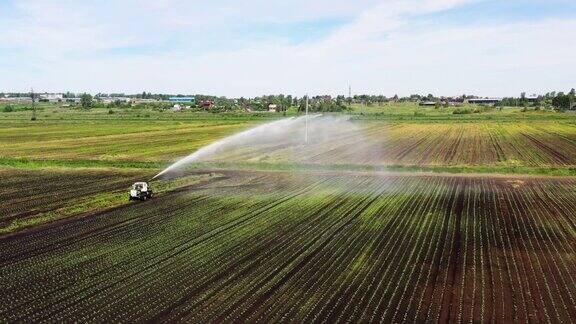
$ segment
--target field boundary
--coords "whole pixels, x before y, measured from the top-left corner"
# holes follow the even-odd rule
[[[200,162],[189,165],[186,169],[197,170],[211,169],[218,170],[294,171],[354,171],[367,172],[422,173],[453,175],[462,174],[505,175],[559,176],[557,177],[576,176],[576,166],[533,167],[527,166],[471,165],[373,165],[351,164],[310,164],[283,162]],[[134,161],[82,160],[53,160],[14,158],[6,158],[0,157],[0,167],[34,170],[35,169],[70,169],[91,168],[100,169],[104,168],[115,169],[134,169],[161,170],[172,162]]]
[[[170,163],[164,162],[143,161],[99,160],[88,160],[40,159],[14,158],[0,157],[0,167],[9,167],[23,169],[34,169],[57,168],[69,168],[73,169],[82,168],[107,168],[130,169],[157,169],[159,170],[168,165]]]

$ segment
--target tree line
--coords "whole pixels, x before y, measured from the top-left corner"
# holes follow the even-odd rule
[[[499,104],[500,106],[523,107],[533,107],[547,109],[551,109],[553,108],[561,111],[565,111],[573,108],[576,103],[576,91],[573,87],[568,93],[560,92],[551,92],[529,99],[524,92],[518,97],[512,97],[504,98]]]
[[[64,101],[69,101],[73,98],[80,98],[80,107],[87,109],[96,106],[102,99],[111,98],[150,99],[159,101],[166,101],[171,97],[194,97],[195,101],[191,105],[196,108],[208,107],[212,111],[230,111],[234,110],[267,111],[273,104],[277,112],[283,112],[292,107],[301,112],[305,110],[306,97],[299,97],[281,94],[277,95],[264,95],[251,98],[228,98],[224,96],[215,96],[198,94],[194,95],[186,94],[155,94],[144,91],[137,94],[111,93],[99,93],[93,96],[91,94],[67,92],[63,94]],[[337,112],[350,110],[351,104],[376,105],[381,105],[388,102],[419,102],[426,101],[438,103],[452,101],[463,102],[467,99],[480,97],[465,94],[457,97],[439,97],[432,94],[422,95],[416,94],[400,97],[396,95],[389,97],[382,95],[373,95],[361,94],[348,97],[341,95],[334,97],[327,95],[318,95],[309,97],[309,112]],[[524,92],[518,97],[505,97],[496,106],[523,107],[533,107],[547,109],[556,109],[562,111],[576,108],[576,91],[573,87],[569,92],[551,92],[535,97],[527,97]],[[20,93],[14,92],[8,93],[0,92],[0,96],[19,97],[30,97],[31,93]],[[119,101],[108,105],[112,107],[134,106],[133,104]],[[202,105],[208,101],[209,105]]]

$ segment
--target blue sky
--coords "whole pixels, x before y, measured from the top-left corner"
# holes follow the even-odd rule
[[[32,87],[41,91],[140,92],[201,93],[232,96],[249,96],[277,93],[307,93],[343,94],[351,84],[355,93],[393,94],[429,93],[452,95],[465,93],[492,96],[516,95],[521,92],[540,93],[555,90],[568,90],[576,85],[576,41],[576,18],[576,2],[572,0],[401,0],[384,1],[296,0],[288,2],[258,0],[236,1],[134,0],[114,1],[50,0],[2,0],[0,4],[0,91],[24,91]]]
[[[505,22],[525,20],[536,20],[544,18],[575,18],[576,1],[560,1],[510,0],[492,0],[490,1],[481,1],[435,14],[434,15],[437,19],[450,20],[459,23],[464,24],[471,21],[478,21]]]

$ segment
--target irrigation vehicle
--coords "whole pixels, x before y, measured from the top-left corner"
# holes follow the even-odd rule
[[[153,192],[148,183],[146,182],[136,182],[132,187],[132,188],[129,193],[129,200],[139,200],[144,201],[148,199],[152,198]]]

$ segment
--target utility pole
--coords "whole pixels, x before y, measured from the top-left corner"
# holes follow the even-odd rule
[[[351,106],[352,100],[351,89],[351,85],[349,85],[348,94],[349,94],[348,98],[348,102],[349,106]]]
[[[305,143],[308,143],[308,99],[308,94],[306,94],[305,111]]]
[[[35,96],[33,88],[31,88],[31,92],[32,106],[32,116],[31,120],[34,121],[36,120],[36,116],[35,101]]]

